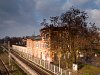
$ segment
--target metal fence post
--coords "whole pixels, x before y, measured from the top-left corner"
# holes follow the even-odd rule
[[[61,70],[61,75],[62,75],[62,68]]]
[[[69,75],[71,75],[71,72],[69,70]]]
[[[45,60],[44,62],[44,69],[45,67]]]
[[[54,74],[55,72],[55,64],[54,66]]]
[[[48,62],[48,68],[50,71],[50,64]]]

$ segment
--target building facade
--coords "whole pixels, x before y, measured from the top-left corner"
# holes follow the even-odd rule
[[[48,45],[42,38],[41,40],[41,37],[37,39],[38,36],[36,36],[36,37],[32,39],[30,38],[27,39],[27,49],[31,51],[32,51],[34,57],[40,58],[44,60],[51,61],[52,61],[50,58],[50,53]]]
[[[48,44],[40,37],[42,36],[35,36],[32,38],[27,38],[26,43],[26,47],[16,45],[12,45],[12,48],[20,51],[26,53],[35,57],[38,58],[51,62],[52,62],[52,59],[50,57],[50,53]]]

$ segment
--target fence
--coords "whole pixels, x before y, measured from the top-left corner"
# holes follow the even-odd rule
[[[32,55],[22,52],[18,50],[13,50],[16,52],[19,54],[20,54],[20,56],[25,58],[25,59],[29,60],[39,66],[40,66],[45,69],[57,75],[71,75],[69,71],[68,70],[64,70],[64,69],[57,67],[59,66],[54,65],[49,62],[45,60],[43,60],[39,58],[33,57]]]

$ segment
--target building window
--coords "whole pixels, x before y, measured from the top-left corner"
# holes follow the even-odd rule
[[[46,43],[44,43],[44,48],[48,48],[48,44]]]
[[[39,43],[38,42],[34,45],[38,48],[39,47]]]

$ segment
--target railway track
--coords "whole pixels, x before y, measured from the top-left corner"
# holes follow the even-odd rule
[[[33,63],[32,63],[28,61],[27,61],[21,57],[20,56],[20,55],[11,49],[10,50],[10,51],[13,55],[14,53],[14,57],[15,56],[20,60],[26,64],[32,69],[36,71],[39,75],[56,75],[50,72],[51,73],[46,73],[48,72],[41,70],[43,69],[39,69],[41,68],[34,64],[33,66]],[[7,49],[5,50],[9,53]],[[3,48],[4,48],[4,47],[3,46]],[[14,59],[13,58],[13,60],[14,60]],[[15,62],[16,62],[16,61],[15,60]]]
[[[10,53],[14,54],[15,58],[16,57],[20,60],[26,64],[28,65],[26,66],[28,66],[32,69],[36,71],[38,74],[39,75],[49,75],[47,74],[46,73],[41,71],[31,64],[27,61],[20,57],[19,54],[18,54],[11,49],[10,52]],[[17,64],[19,66],[21,65],[19,64],[18,64],[16,60],[12,58]],[[6,51],[8,53],[9,53],[8,49],[6,49],[2,46]],[[23,68],[22,70],[24,71]],[[1,74],[0,73],[0,75],[1,75]],[[4,75],[4,74],[3,73],[3,75]],[[6,75],[6,74],[5,73],[5,75]]]
[[[32,67],[30,68],[34,70],[40,75],[46,75],[48,74],[44,72],[39,69],[35,66],[32,66],[34,65],[26,61],[20,57],[18,56],[20,55],[18,55],[13,51],[10,52],[12,53],[19,59],[30,67]]]

